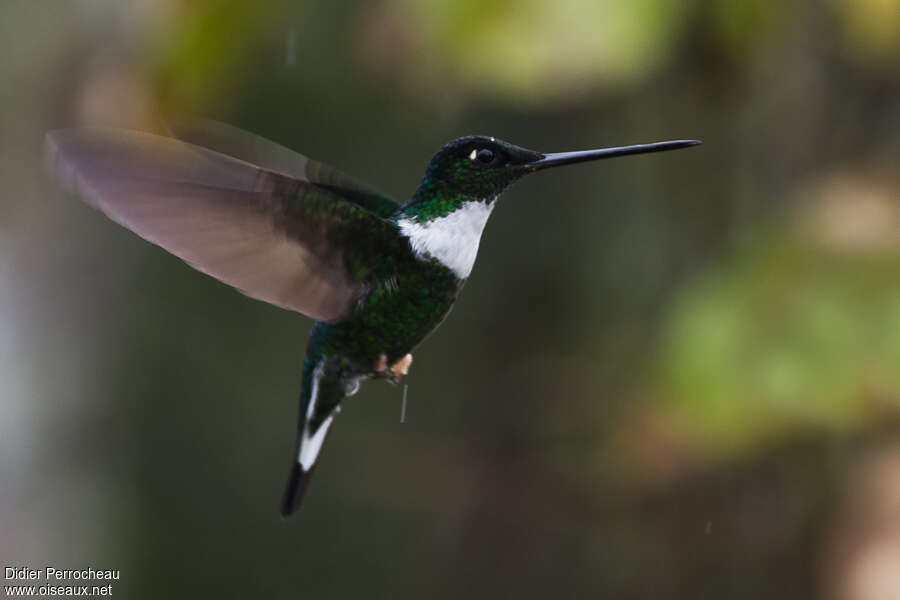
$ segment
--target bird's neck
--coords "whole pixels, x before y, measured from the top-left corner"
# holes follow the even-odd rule
[[[468,196],[456,190],[429,185],[427,179],[417,191],[412,201],[405,206],[398,215],[397,222],[402,234],[407,237],[414,253],[423,260],[436,260],[449,269],[460,279],[468,278],[474,264],[483,230],[496,202],[496,198],[484,199]]]
[[[410,200],[400,209],[401,217],[406,217],[419,222],[424,222],[446,216],[456,210],[464,203],[479,199],[439,180],[427,175]]]

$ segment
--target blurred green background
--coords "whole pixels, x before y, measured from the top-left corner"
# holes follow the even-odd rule
[[[5,566],[121,569],[113,594],[126,598],[532,598],[563,597],[883,600],[900,596],[900,0],[639,0],[349,1],[5,0],[0,5],[0,501],[0,558]],[[299,516],[283,522],[276,511],[292,450],[301,361],[309,319],[250,300],[123,230],[57,187],[41,170],[42,137],[47,130],[78,125],[144,126],[165,115],[196,115],[236,124],[350,172],[403,200],[413,191],[431,154],[450,138],[480,132],[548,152],[688,137],[705,141],[691,151],[627,158],[535,175],[508,191],[485,233],[476,269],[451,317],[414,355],[406,423],[399,423],[401,388],[371,382],[346,404]]]

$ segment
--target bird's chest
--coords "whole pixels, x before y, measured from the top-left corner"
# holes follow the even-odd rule
[[[470,275],[476,259],[482,233],[496,201],[469,201],[461,204],[459,208],[446,215],[428,220],[404,219],[398,222],[401,232],[408,240],[413,253],[422,260],[434,259],[451,271],[460,279],[466,279]]]
[[[457,278],[453,272],[437,262],[414,259],[400,268],[391,276],[372,284],[360,299],[352,317],[334,326],[334,340],[339,350],[359,364],[363,368],[370,363],[374,364],[383,353],[392,364],[408,353],[442,322],[451,309],[461,290],[464,280]]]
[[[396,263],[370,282],[360,297],[354,314],[349,320],[338,325],[342,349],[363,367],[384,354],[391,363],[407,354],[441,323],[450,311],[474,265],[482,232],[493,207],[493,202],[466,202],[457,210],[447,215],[426,221],[407,219],[400,220],[398,225],[408,244],[409,253],[395,258]]]

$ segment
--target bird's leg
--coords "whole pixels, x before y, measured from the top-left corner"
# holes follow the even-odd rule
[[[398,383],[402,377],[407,374],[412,361],[412,354],[407,354],[402,358],[389,367],[386,353],[381,353],[375,363],[374,368],[377,377],[381,378],[385,378],[389,380],[393,383]]]

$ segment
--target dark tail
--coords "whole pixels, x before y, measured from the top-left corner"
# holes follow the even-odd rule
[[[340,371],[336,366],[336,362],[327,357],[318,356],[315,360],[308,354],[304,366],[301,388],[299,425],[293,460],[286,488],[281,502],[281,515],[286,518],[296,512],[299,507],[332,422],[340,408],[339,404],[344,397],[345,387],[341,381]]]
[[[281,515],[284,519],[294,514],[301,504],[305,491],[314,469],[305,472],[296,458],[291,468],[286,488],[283,495],[281,506]]]

